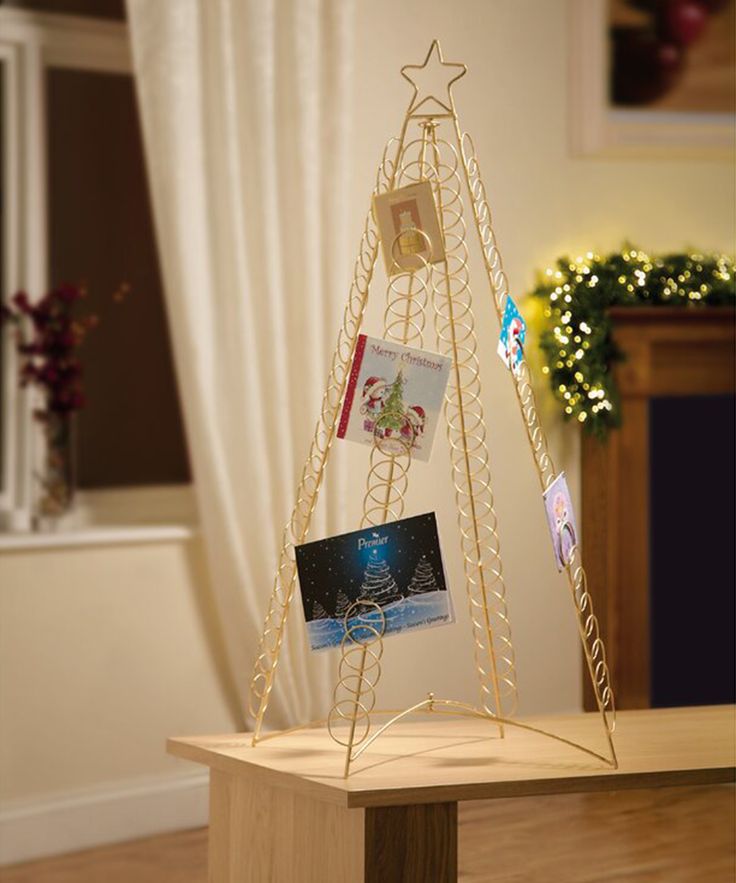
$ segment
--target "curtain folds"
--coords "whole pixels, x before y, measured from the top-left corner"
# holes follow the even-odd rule
[[[350,245],[345,239],[350,158],[350,104],[354,0],[180,0],[163,3],[127,0],[135,74],[170,327],[208,561],[231,671],[244,700],[270,592],[281,539],[316,418],[349,279]],[[292,611],[267,724],[280,727],[324,713],[332,678],[324,657],[304,665],[307,650],[298,603]],[[344,476],[332,467],[310,535],[317,537],[337,530]]]

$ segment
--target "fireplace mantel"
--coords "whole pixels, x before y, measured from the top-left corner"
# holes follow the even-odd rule
[[[650,645],[649,557],[650,505],[649,493],[650,451],[650,399],[657,397],[732,394],[736,389],[734,330],[735,311],[730,308],[710,308],[625,307],[611,309],[615,340],[626,356],[614,369],[621,398],[622,425],[603,443],[584,435],[582,447],[582,530],[583,558],[589,586],[605,642],[618,708],[643,708],[651,706],[650,683],[651,660]],[[586,688],[585,708],[594,709],[593,695]]]

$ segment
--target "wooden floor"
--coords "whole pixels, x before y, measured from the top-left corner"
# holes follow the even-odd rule
[[[736,877],[736,820],[733,786],[713,786],[471,802],[460,805],[460,880],[464,883],[613,883],[732,883]],[[87,851],[34,863],[0,869],[1,883],[206,883],[206,830],[196,830]]]

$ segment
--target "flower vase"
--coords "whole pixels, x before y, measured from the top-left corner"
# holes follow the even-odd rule
[[[60,521],[71,509],[76,488],[75,449],[75,422],[74,415],[70,413],[47,412],[43,418],[43,435],[45,442],[42,470],[39,476],[40,490],[38,498],[36,524],[40,530],[52,530],[58,527]]]

